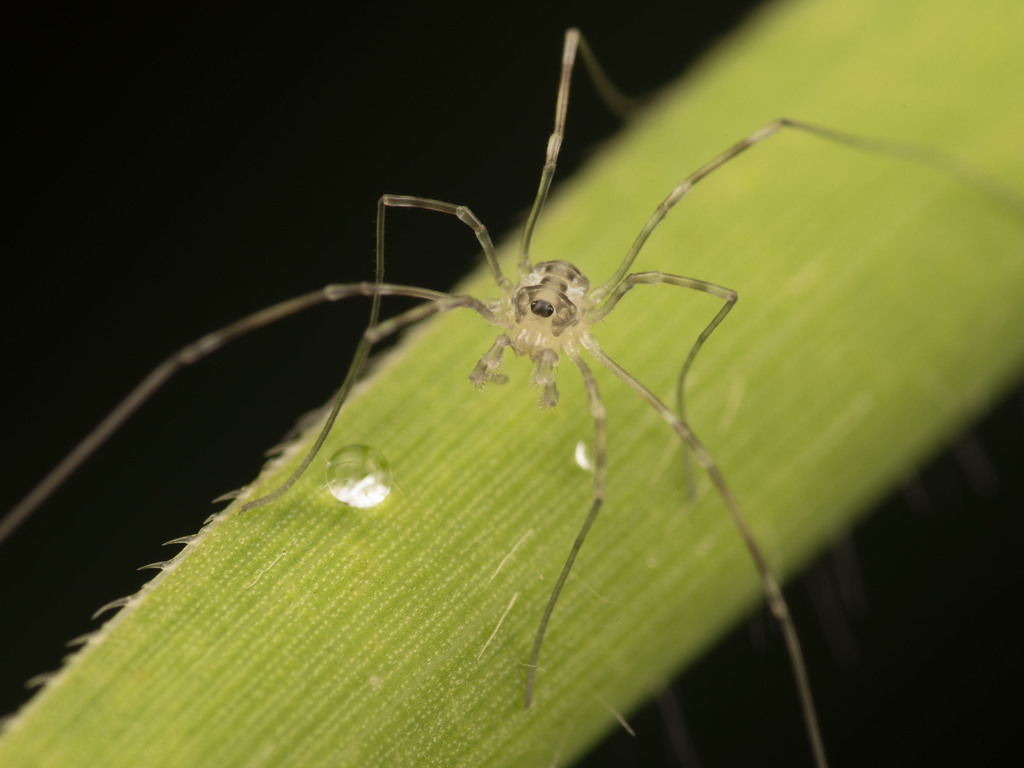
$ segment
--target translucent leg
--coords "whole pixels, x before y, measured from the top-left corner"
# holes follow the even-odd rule
[[[502,325],[484,303],[467,296],[458,296],[416,287],[365,282],[361,283],[332,285],[271,306],[232,323],[189,344],[165,360],[149,374],[52,470],[0,522],[0,544],[94,453],[151,397],[173,376],[184,368],[198,362],[233,340],[311,307],[356,296],[379,297],[391,295],[423,299],[430,302],[384,323],[370,326],[359,345],[365,355],[373,342],[366,338],[379,339],[428,315],[458,307],[471,308],[494,325]],[[357,367],[360,371],[366,362],[354,360],[350,372]],[[246,508],[265,502],[261,499],[250,504]]]
[[[775,134],[784,126],[797,127],[805,127],[781,118],[755,131],[704,165],[681,181],[657,207],[634,241],[622,262],[608,281],[594,291],[592,295],[595,300],[601,300],[621,283],[641,250],[654,230],[667,214],[698,182],[726,164],[747,149],[767,139]]]
[[[413,208],[438,212],[454,216],[471,228],[474,232],[483,251],[488,266],[498,286],[506,293],[512,290],[512,284],[503,274],[498,263],[492,240],[486,227],[468,207],[423,197],[413,196],[385,195],[380,198],[378,220],[378,253],[383,254],[384,216],[385,208]]]
[[[654,230],[667,214],[697,183],[725,165],[746,150],[770,138],[784,128],[807,133],[874,154],[895,157],[929,167],[957,179],[1009,209],[1016,215],[1024,215],[1024,201],[1016,192],[1005,188],[992,180],[942,153],[918,145],[867,138],[787,118],[779,118],[756,130],[742,139],[683,179],[657,207],[636,238],[620,265],[608,281],[593,291],[592,298],[598,302],[616,288],[628,273],[640,251]]]
[[[247,503],[241,508],[240,513],[271,503],[286,493],[303,474],[315,458],[333,427],[342,406],[365,368],[371,347],[383,339],[432,315],[462,307],[473,309],[494,325],[502,325],[484,303],[470,296],[445,294],[440,292],[408,286],[396,286],[377,283],[365,284],[327,286],[322,290],[326,301],[337,301],[353,295],[396,295],[429,299],[430,303],[414,307],[399,315],[367,328],[359,342],[351,364],[329,414],[318,436],[300,464],[283,484],[269,494]]]
[[[634,108],[635,102],[622,94],[611,82],[604,73],[579,30],[572,27],[566,33],[563,51],[553,131],[549,138],[538,191],[523,231],[520,243],[518,266],[519,280],[523,280],[531,271],[529,255],[530,245],[537,221],[546,201],[553,179],[561,146],[565,135],[566,118],[571,80],[578,50],[600,95],[611,111],[622,117]]]
[[[378,200],[376,265],[375,280],[382,290],[369,289],[354,293],[343,291],[344,296],[329,296],[333,286],[274,305],[222,328],[181,349],[158,366],[0,521],[0,544],[71,476],[75,471],[120,428],[124,422],[179,370],[198,361],[233,339],[318,304],[358,294],[373,297],[368,328],[378,333],[388,325],[378,326],[381,296],[400,295],[436,300],[448,295],[406,286],[384,286],[385,218],[388,207],[414,207],[454,215],[473,229],[497,284],[507,294],[513,287],[501,272],[488,230],[469,208],[421,197],[386,195]],[[342,398],[336,401],[323,432],[295,474],[280,488],[268,496],[246,504],[243,511],[263,505],[283,494],[306,469],[325,439],[341,405]],[[364,369],[371,343],[365,334],[357,349],[342,391],[347,396],[352,371]],[[480,303],[479,307],[493,323],[495,317]]]
[[[687,423],[684,400],[685,381],[696,356],[707,339],[720,324],[735,304],[738,298],[737,292],[719,285],[686,277],[653,271],[630,274],[624,278],[594,315],[594,323],[598,322],[611,312],[624,295],[637,285],[657,285],[664,284],[687,288],[710,294],[725,301],[719,311],[699,335],[687,356],[677,382],[676,395],[677,413],[682,422]],[[684,442],[684,468],[687,487],[691,500],[695,499],[695,490],[693,462],[689,449]]]
[[[767,604],[782,630],[801,703],[803,717],[816,765],[820,768],[827,766],[826,758],[804,658],[797,632],[780,585],[762,552],[724,476],[711,455],[687,424],[640,382],[605,354],[592,339],[585,345],[594,357],[647,401],[691,449],[698,462],[713,482],[746,546],[759,575]]]
[[[482,303],[469,297],[451,297],[441,300],[437,304],[418,307],[378,325],[380,294],[375,294],[370,324],[359,343],[344,381],[318,437],[298,467],[284,483],[268,495],[245,504],[241,509],[242,513],[269,503],[281,497],[303,474],[316,456],[330,432],[343,404],[366,364],[371,346],[385,337],[434,313],[459,306],[471,306],[496,325],[501,325]],[[384,195],[378,201],[377,236],[377,273],[379,285],[383,274],[386,229],[385,222],[387,208],[413,208],[438,212],[454,216],[471,228],[484,252],[485,258],[497,285],[506,295],[512,291],[511,282],[502,274],[488,229],[468,207],[418,196]]]
[[[525,695],[525,709],[531,706],[536,672],[543,640],[553,611],[576,558],[599,512],[605,498],[607,471],[607,445],[605,408],[595,379],[589,367],[576,351],[566,352],[581,372],[586,390],[594,426],[595,471],[591,506],[554,586],[537,631],[528,667]]]

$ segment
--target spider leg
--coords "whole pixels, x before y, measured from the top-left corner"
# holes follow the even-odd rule
[[[961,183],[992,200],[1017,217],[1024,216],[1024,198],[1019,193],[973,167],[944,152],[931,147],[909,142],[881,140],[791,119],[782,118],[777,121],[781,127],[791,128],[872,154],[891,157],[928,167]]]
[[[792,127],[804,129],[804,125],[783,119],[779,119],[762,127],[750,134],[682,180],[658,206],[635,239],[625,257],[610,279],[591,293],[594,300],[601,301],[622,282],[643,247],[652,233],[673,207],[700,181],[724,165],[747,149],[773,136],[783,127]]]
[[[530,243],[540,214],[546,201],[556,168],[558,156],[565,133],[565,127],[571,78],[580,37],[579,30],[570,29],[566,32],[561,67],[561,73],[556,101],[555,122],[553,131],[548,140],[545,160],[542,170],[538,191],[524,227],[520,243],[518,262],[518,271],[520,283],[531,272],[529,254]]]
[[[595,431],[594,448],[594,480],[591,506],[553,588],[536,634],[528,666],[525,694],[525,709],[531,706],[536,671],[546,630],[556,604],[576,558],[602,506],[606,492],[607,458],[606,413],[596,381],[590,368],[576,351],[566,351],[569,357],[581,372],[586,390]]]
[[[175,374],[185,367],[199,361],[228,342],[243,335],[325,301],[321,292],[316,291],[279,303],[243,318],[186,346],[159,364],[30,491],[0,522],[0,542],[2,542],[69,478],[90,457],[146,402]]]
[[[0,521],[0,544],[71,476],[94,453],[122,426],[124,422],[177,372],[205,357],[231,340],[313,306],[359,294],[373,297],[367,333],[373,330],[381,338],[394,332],[387,323],[378,326],[381,296],[402,295],[437,301],[448,294],[398,286],[384,287],[384,247],[386,210],[390,207],[415,207],[454,215],[473,229],[497,284],[507,294],[512,288],[510,281],[502,274],[488,230],[469,208],[421,197],[384,195],[378,201],[375,285],[381,286],[380,290],[366,289],[351,293],[333,286],[279,303],[241,319],[186,346],[160,364]],[[282,495],[306,469],[325,439],[351,386],[353,371],[363,371],[372,341],[364,334],[343,385],[323,431],[298,469],[283,485],[268,496],[246,504],[242,511],[266,504]],[[494,316],[480,303],[457,306],[472,306],[494,323]],[[441,304],[446,308],[453,308],[447,297]],[[410,310],[409,317],[413,316],[417,310]]]
[[[241,319],[186,346],[160,364],[149,374],[5,516],[0,521],[0,544],[48,498],[134,414],[159,389],[179,370],[200,360],[233,339],[328,300],[317,291],[279,303]],[[378,202],[375,284],[382,284],[384,277],[384,218],[385,204],[382,200]],[[376,325],[379,317],[380,299],[383,294],[375,293],[372,299],[369,327]]]
[[[685,410],[684,395],[686,378],[697,354],[705,342],[732,309],[738,298],[737,292],[716,284],[686,277],[652,271],[631,274],[626,276],[595,312],[593,323],[599,322],[610,313],[626,293],[637,285],[659,285],[664,284],[691,289],[710,294],[725,301],[719,311],[699,335],[687,356],[677,381],[676,394],[677,413],[682,423],[688,423]],[[693,462],[690,452],[684,451],[684,462],[685,478],[691,501],[695,499],[695,490]]]
[[[500,321],[483,302],[468,295],[453,295],[427,289],[378,283],[328,285],[321,292],[325,301],[337,301],[356,295],[365,295],[377,298],[384,295],[395,295],[427,299],[427,303],[416,306],[396,316],[369,327],[363,333],[342,385],[336,396],[330,412],[318,436],[300,464],[280,486],[267,495],[249,502],[240,508],[240,513],[271,503],[286,493],[303,474],[312,462],[327,438],[345,401],[365,368],[371,347],[383,339],[432,315],[458,308],[471,308],[494,325],[501,325]]]
[[[591,295],[595,301],[601,301],[605,295],[614,290],[625,277],[650,235],[671,209],[699,182],[751,147],[763,142],[785,129],[806,133],[871,154],[894,157],[928,167],[959,180],[1002,205],[1016,215],[1024,214],[1024,200],[1014,192],[941,152],[909,143],[880,140],[856,135],[788,118],[778,118],[751,133],[683,179],[657,207],[636,238],[620,265],[608,281],[593,291]]]
[[[559,153],[565,134],[566,119],[572,74],[578,51],[600,95],[614,114],[623,118],[635,107],[635,101],[623,95],[606,76],[579,30],[572,28],[566,31],[561,66],[561,72],[556,100],[555,121],[553,131],[549,138],[537,194],[523,230],[519,248],[518,271],[520,282],[532,271],[529,253],[530,245],[537,221],[547,199],[555,172]]]
[[[378,205],[378,254],[383,262],[384,224],[386,208],[413,208],[438,212],[454,216],[472,229],[484,253],[487,264],[498,286],[503,292],[508,293],[512,290],[512,284],[502,272],[496,256],[495,249],[487,228],[467,206],[453,204],[429,198],[415,196],[385,195],[380,198]]]
[[[651,391],[608,356],[591,337],[583,343],[595,358],[648,402],[691,449],[698,462],[713,482],[746,546],[759,575],[767,604],[782,630],[800,701],[804,720],[816,766],[824,768],[827,763],[805,662],[797,631],[779,582],[764,555],[724,476],[712,456],[689,426]]]
[[[362,371],[370,346],[380,339],[427,316],[459,307],[471,308],[494,325],[501,324],[483,302],[468,296],[454,295],[417,287],[365,282],[333,285],[279,303],[249,315],[199,339],[167,358],[151,372],[55,467],[0,521],[0,543],[4,540],[24,521],[94,453],[146,402],[173,376],[184,368],[198,362],[235,339],[309,308],[355,296],[373,297],[376,306],[381,297],[391,295],[423,299],[428,302],[380,324],[374,324],[365,332],[346,380],[348,390],[355,379],[352,371]],[[269,496],[246,505],[243,510],[266,503]],[[298,478],[299,472],[285,483],[288,488]],[[288,489],[283,487],[271,495],[275,498]],[[301,469],[305,469],[312,457],[308,456]],[[347,396],[346,384],[342,392]]]

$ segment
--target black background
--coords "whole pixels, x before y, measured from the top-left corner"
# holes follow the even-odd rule
[[[147,4],[36,4],[4,27],[6,225],[4,229],[5,478],[2,508],[8,508],[165,355],[206,332],[273,302],[323,285],[372,276],[375,200],[383,192],[418,194],[469,204],[497,236],[517,224],[532,199],[551,121],[563,31],[581,25],[611,76],[629,93],[643,93],[675,77],[717,37],[742,20],[751,3],[721,2],[619,10],[613,14],[520,4],[503,16],[478,5],[380,4],[350,12],[250,7],[191,10]],[[800,583],[792,592],[834,765],[987,763],[1016,748],[1021,681],[1020,560],[1024,400],[1017,392],[853,536],[867,600],[845,616],[857,652],[834,654]],[[97,626],[88,617],[100,604],[135,591],[149,576],[134,569],[174,553],[159,543],[197,530],[216,495],[247,482],[297,415],[324,402],[339,382],[367,307],[357,303],[312,312],[240,342],[172,383],[0,550],[0,711],[10,711],[27,698],[25,679],[58,666],[65,641]],[[810,764],[785,659],[777,634],[763,617],[741,629],[674,687],[702,765]],[[443,217],[409,215],[389,228],[389,280],[446,289],[473,264],[478,249],[469,231]],[[592,755],[590,765],[677,765],[668,741],[681,725],[652,707],[630,719],[639,737],[616,734]],[[586,86],[576,90],[560,172],[564,178],[616,125]],[[814,592],[835,580],[828,562],[804,580]],[[985,457],[974,472],[964,471],[964,457]]]

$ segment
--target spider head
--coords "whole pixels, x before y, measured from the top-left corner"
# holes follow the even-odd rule
[[[517,326],[528,326],[540,333],[558,337],[565,329],[574,325],[579,321],[579,310],[565,294],[548,285],[533,285],[519,288],[516,292],[514,298],[515,321]]]

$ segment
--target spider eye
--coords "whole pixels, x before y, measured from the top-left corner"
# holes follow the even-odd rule
[[[545,318],[550,317],[554,312],[554,306],[549,302],[542,299],[531,301],[530,308],[532,313]]]

